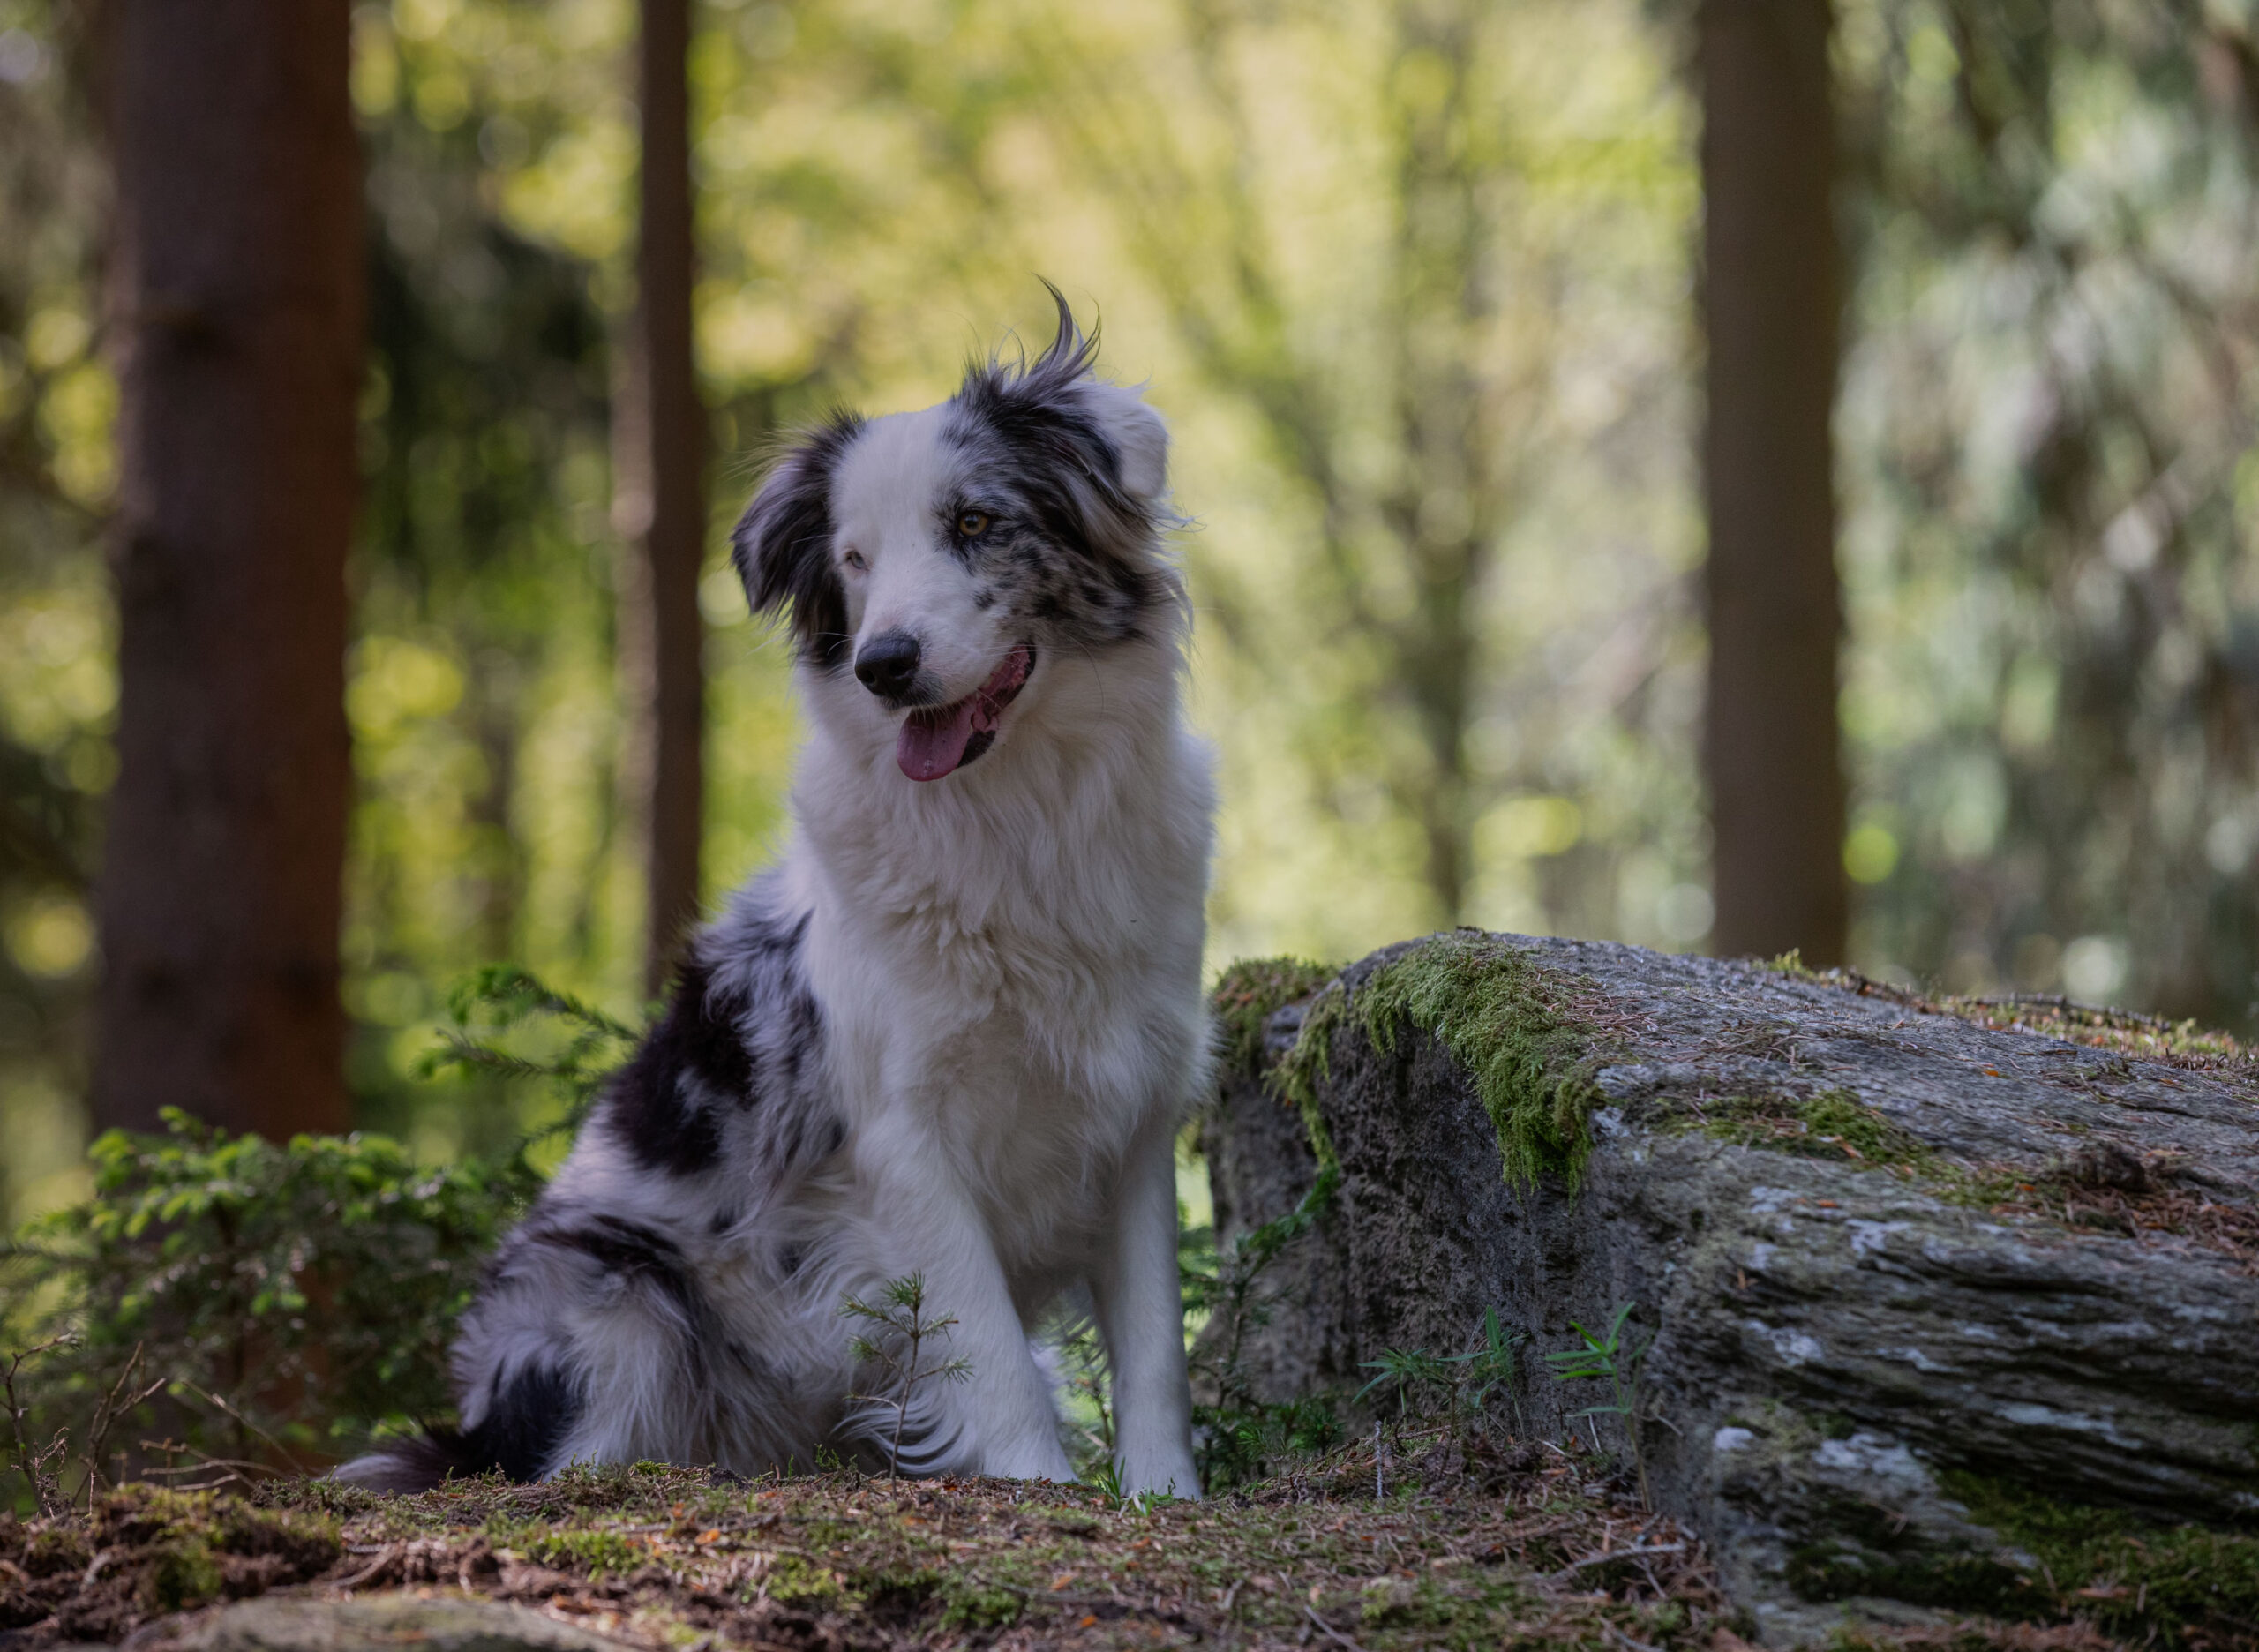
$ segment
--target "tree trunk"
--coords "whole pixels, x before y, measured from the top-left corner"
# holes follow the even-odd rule
[[[1835,147],[1828,56],[1827,0],[1702,0],[1698,14],[1705,209],[1703,308],[1707,345],[1707,417],[1703,454],[1710,532],[1706,582],[1710,645],[1705,755],[1714,834],[1714,951],[1767,956],[1796,948],[1815,966],[1841,962],[1846,940],[1847,889],[1841,857],[1845,818],[1837,717],[1837,659],[1842,613],[1835,562],[1831,419],[1837,372],[1842,275],[1832,199]]]
[[[121,499],[113,551],[119,609],[119,776],[109,802],[99,910],[104,966],[92,1101],[99,1124],[148,1128],[164,1105],[271,1138],[348,1127],[338,948],[350,770],[342,698],[347,607],[344,567],[356,501],[356,411],[364,349],[361,177],[349,90],[349,9],[341,0],[142,0],[111,9],[109,90],[117,191],[111,310],[123,393]]]
[[[624,774],[646,860],[648,905],[644,981],[648,995],[662,991],[682,935],[698,917],[702,819],[703,628],[697,598],[707,521],[702,477],[711,433],[695,380],[692,309],[694,261],[687,79],[689,0],[642,0],[639,62],[642,160],[637,297],[615,410],[616,524],[633,543],[621,588],[621,660],[634,721]]]
[[[1700,1536],[1770,1645],[1820,1644],[1843,1621],[1944,1623],[1972,1612],[2051,1622],[2109,1611],[2113,1634],[2140,1645],[2157,1612],[2227,1615],[2250,1595],[2137,1599],[2134,1580],[2035,1566],[2031,1511],[2053,1509],[2063,1529],[2140,1530],[2176,1576],[2199,1552],[2242,1553],[2212,1533],[2173,1536],[2175,1521],[2235,1530],[2259,1511],[2259,1064],[2131,1017],[2055,1013],[2038,1004],[1952,1013],[1871,983],[1598,944],[1460,932],[1377,953],[1299,1003],[1226,1002],[1242,1029],[1204,1132],[1225,1270],[1264,1248],[1249,1235],[1304,1206],[1240,1311],[1227,1295],[1195,1359],[1214,1398],[1276,1404],[1327,1393],[1346,1402],[1389,1348],[1455,1356],[1481,1345],[1486,1309],[1519,1340],[1520,1380],[1491,1393],[1482,1415],[1497,1433],[1595,1442]],[[1633,1435],[1602,1382],[1557,1379],[1543,1357],[1605,1329],[1627,1303],[1622,1372],[1638,1378]]]

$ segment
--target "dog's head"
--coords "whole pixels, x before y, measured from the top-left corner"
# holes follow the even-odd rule
[[[898,724],[895,749],[900,770],[912,780],[933,781],[973,762],[1009,733],[1021,697],[1039,695],[1051,662],[1068,653],[1086,660],[1169,631],[1180,597],[1159,542],[1167,511],[1167,429],[1137,392],[1093,377],[1094,341],[1084,340],[1055,287],[1060,325],[1054,342],[1032,364],[976,365],[947,403],[870,421],[842,414],[799,439],[774,468],[732,533],[733,559],[756,613],[788,613],[799,657],[823,684],[861,697],[862,716]]]

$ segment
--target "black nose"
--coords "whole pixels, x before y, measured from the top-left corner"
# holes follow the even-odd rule
[[[907,695],[918,672],[920,661],[920,648],[916,637],[899,630],[882,633],[863,646],[855,658],[855,675],[872,693],[890,699],[901,699]]]

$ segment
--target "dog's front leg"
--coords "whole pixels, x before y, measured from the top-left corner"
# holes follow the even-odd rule
[[[1194,1498],[1201,1494],[1191,1448],[1190,1398],[1177,1249],[1178,1234],[1172,1132],[1164,1115],[1140,1134],[1125,1159],[1117,1218],[1092,1282],[1098,1320],[1108,1356],[1115,1418],[1120,1478],[1123,1491],[1168,1492]]]
[[[1049,1384],[1036,1362],[989,1235],[973,1203],[948,1171],[939,1149],[905,1142],[908,1152],[875,1178],[897,1272],[922,1273],[928,1318],[953,1317],[956,1323],[921,1368],[959,1358],[969,1361],[970,1372],[963,1383],[923,1383],[912,1409],[934,1432],[931,1468],[963,1469],[1002,1477],[1070,1482],[1077,1478],[1061,1445]]]

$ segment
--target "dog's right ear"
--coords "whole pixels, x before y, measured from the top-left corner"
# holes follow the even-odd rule
[[[732,559],[755,614],[773,618],[788,612],[796,647],[804,659],[823,669],[835,669],[844,662],[851,648],[844,591],[830,558],[834,531],[830,501],[833,478],[839,459],[864,427],[860,417],[840,412],[792,442],[770,470],[732,534]]]

